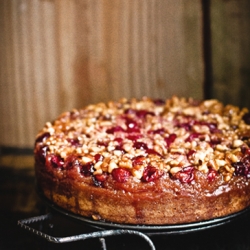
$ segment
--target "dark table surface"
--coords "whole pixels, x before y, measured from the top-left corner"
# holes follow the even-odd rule
[[[36,193],[33,166],[33,159],[32,155],[26,154],[0,154],[0,194],[1,198],[0,229],[0,249],[85,249],[103,249],[112,250],[116,249],[145,250],[150,249],[148,243],[141,238],[135,235],[125,235],[105,237],[105,245],[101,238],[89,239],[68,243],[51,243],[44,239],[17,225],[18,220],[30,218],[44,214],[49,212],[53,214],[52,220],[31,224],[31,226],[39,230],[55,237],[62,237],[80,234],[87,234],[97,230],[92,228],[81,222],[70,219],[49,209]],[[238,249],[243,250],[250,249],[250,213],[246,213],[221,226],[190,233],[176,234],[173,235],[169,234],[154,236],[149,236],[156,249],[161,250],[183,249],[188,250],[211,249],[215,250],[234,249]]]

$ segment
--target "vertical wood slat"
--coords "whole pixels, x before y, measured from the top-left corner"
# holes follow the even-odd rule
[[[212,46],[212,54],[213,82],[212,95],[225,103],[230,103],[236,105],[248,107],[250,110],[250,100],[249,96],[250,90],[250,42],[250,1],[246,0],[233,1],[235,0],[221,1],[211,0],[211,26],[212,38],[211,42]]]
[[[52,120],[63,111],[84,106],[91,103],[124,97],[141,97],[145,95],[155,98],[166,98],[174,94],[202,98],[203,69],[201,33],[201,1],[183,0],[154,0],[150,1],[132,0],[40,0],[28,1],[0,0],[0,31],[2,35],[0,39],[1,74],[0,83],[0,116],[4,120],[0,124],[0,146],[6,146],[29,147],[33,145],[35,135],[47,120]]]

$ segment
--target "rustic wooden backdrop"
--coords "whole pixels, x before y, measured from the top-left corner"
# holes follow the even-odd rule
[[[213,0],[209,1],[193,0],[27,0],[0,0],[0,147],[32,147],[35,135],[45,122],[53,119],[63,111],[81,107],[87,104],[113,99],[148,96],[166,98],[175,94],[181,96],[191,96],[200,100],[206,95],[237,104],[250,106],[248,98],[250,73],[249,32],[249,0]],[[203,92],[209,88],[209,95]],[[204,42],[204,37],[210,39]]]

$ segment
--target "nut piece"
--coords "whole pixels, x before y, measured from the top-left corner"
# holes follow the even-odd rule
[[[244,142],[242,140],[236,139],[238,140],[234,140],[232,146],[234,147],[232,148],[237,148],[243,145]]]

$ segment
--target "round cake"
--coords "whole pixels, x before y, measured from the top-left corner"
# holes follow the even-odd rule
[[[66,210],[81,216],[118,223],[149,225],[179,224],[202,221],[229,215],[247,208],[250,204],[250,114],[247,108],[241,108],[231,105],[225,105],[214,99],[201,101],[197,101],[191,98],[179,98],[175,96],[166,100],[155,100],[145,97],[141,99],[123,99],[106,103],[100,103],[87,106],[82,109],[65,112],[52,122],[47,122],[36,138],[34,151],[35,157],[35,170],[38,189],[48,199],[53,203]]]

